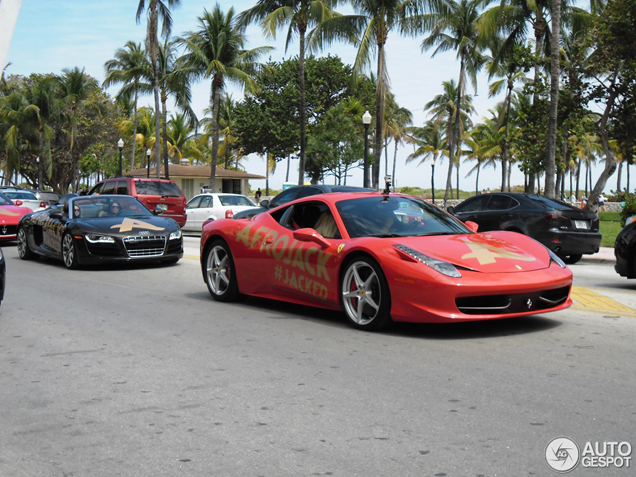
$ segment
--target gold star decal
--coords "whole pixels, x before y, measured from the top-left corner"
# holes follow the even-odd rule
[[[476,258],[481,265],[496,263],[497,258],[525,261],[536,261],[535,257],[520,254],[501,248],[478,243],[473,243],[465,241],[466,244],[470,249],[472,253],[465,254],[460,258],[465,259]]]
[[[118,228],[120,232],[126,232],[130,231],[134,228],[146,229],[158,231],[165,230],[163,227],[158,227],[146,222],[129,218],[124,218],[121,224],[116,224],[110,227],[112,229],[116,229]]]

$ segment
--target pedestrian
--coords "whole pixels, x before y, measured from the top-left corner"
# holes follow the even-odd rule
[[[261,199],[262,193],[260,188],[258,188],[255,194],[255,201],[258,205],[259,204]]]
[[[599,207],[600,210],[605,211],[605,204],[607,200],[603,193],[601,193],[598,199]]]
[[[580,203],[580,208],[584,208],[586,206],[587,202],[587,198],[585,194],[581,196]]]

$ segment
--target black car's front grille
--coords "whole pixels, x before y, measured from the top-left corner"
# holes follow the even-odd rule
[[[0,225],[0,237],[5,236],[15,236],[17,233],[17,225]]]
[[[124,245],[128,254],[131,258],[140,257],[146,257],[159,256],[163,255],[166,245],[166,236],[132,236],[130,237],[125,237],[123,240]]]
[[[457,298],[456,303],[457,307],[461,313],[470,315],[519,313],[533,311],[538,312],[542,310],[549,309],[560,305],[566,301],[571,287],[567,286],[562,288],[546,290],[538,292],[506,295],[497,295],[466,297]]]
[[[123,253],[120,246],[114,244],[108,243],[91,243],[86,241],[88,252],[92,255],[99,257],[113,257],[122,256]]]

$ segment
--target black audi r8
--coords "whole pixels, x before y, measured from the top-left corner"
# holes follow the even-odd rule
[[[162,212],[158,209],[151,213],[141,202],[130,196],[120,195],[73,196],[61,207],[55,207],[24,216],[18,224],[17,237],[18,255],[25,260],[34,258],[40,255],[62,260],[67,269],[75,269],[82,265],[94,264],[109,261],[152,261],[176,263],[183,255],[183,241],[180,227],[174,220],[158,216]]]

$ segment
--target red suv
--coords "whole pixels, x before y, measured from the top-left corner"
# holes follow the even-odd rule
[[[126,177],[118,177],[107,179],[100,182],[92,188],[89,194],[113,194],[130,195],[136,198],[152,211],[156,208],[163,210],[162,216],[174,219],[181,226],[185,225],[187,219],[186,210],[186,199],[182,191],[174,181],[166,179]]]

